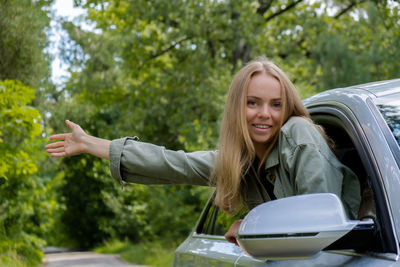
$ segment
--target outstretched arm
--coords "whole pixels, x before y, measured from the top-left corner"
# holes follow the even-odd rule
[[[60,141],[46,145],[45,150],[53,157],[63,157],[77,155],[83,153],[88,153],[101,158],[109,160],[109,149],[111,141],[104,139],[99,138],[86,134],[80,126],[66,119],[66,124],[72,131],[71,133],[67,133],[52,135],[49,140],[58,140]]]

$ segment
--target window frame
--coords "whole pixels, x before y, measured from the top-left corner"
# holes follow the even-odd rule
[[[214,190],[207,202],[206,206],[204,208],[194,229],[195,229],[191,237],[198,238],[214,239],[221,240],[225,240],[225,237],[222,235],[214,235],[206,233],[203,233],[204,226],[206,221],[207,221],[208,215],[213,206],[217,208],[219,212],[220,211],[218,207],[216,207],[213,200],[214,200],[215,194],[215,190]]]
[[[388,206],[388,201],[383,188],[381,174],[368,140],[364,133],[360,124],[349,108],[331,105],[327,105],[323,106],[314,106],[308,109],[313,120],[317,123],[326,120],[330,120],[346,131],[359,155],[369,179],[369,184],[374,194],[374,198],[376,207],[376,220],[377,230],[382,241],[384,253],[393,253],[398,255],[398,251],[396,241],[394,230]]]

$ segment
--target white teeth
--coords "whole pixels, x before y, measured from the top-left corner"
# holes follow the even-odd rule
[[[264,129],[271,128],[271,126],[265,125],[257,125],[256,123],[255,127]]]

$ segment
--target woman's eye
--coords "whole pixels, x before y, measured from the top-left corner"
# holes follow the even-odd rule
[[[281,107],[281,103],[280,102],[276,102],[275,104],[274,102],[272,106],[275,108],[280,108]]]
[[[253,106],[257,105],[256,101],[249,100],[248,102],[247,100],[247,104],[251,106]]]

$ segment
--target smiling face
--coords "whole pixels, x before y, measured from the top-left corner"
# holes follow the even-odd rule
[[[282,109],[281,87],[279,81],[273,77],[264,73],[259,73],[252,77],[249,83],[247,91],[246,117],[248,132],[255,148],[256,154],[261,159],[267,147],[268,142],[272,140],[272,138],[280,129],[280,125]]]

